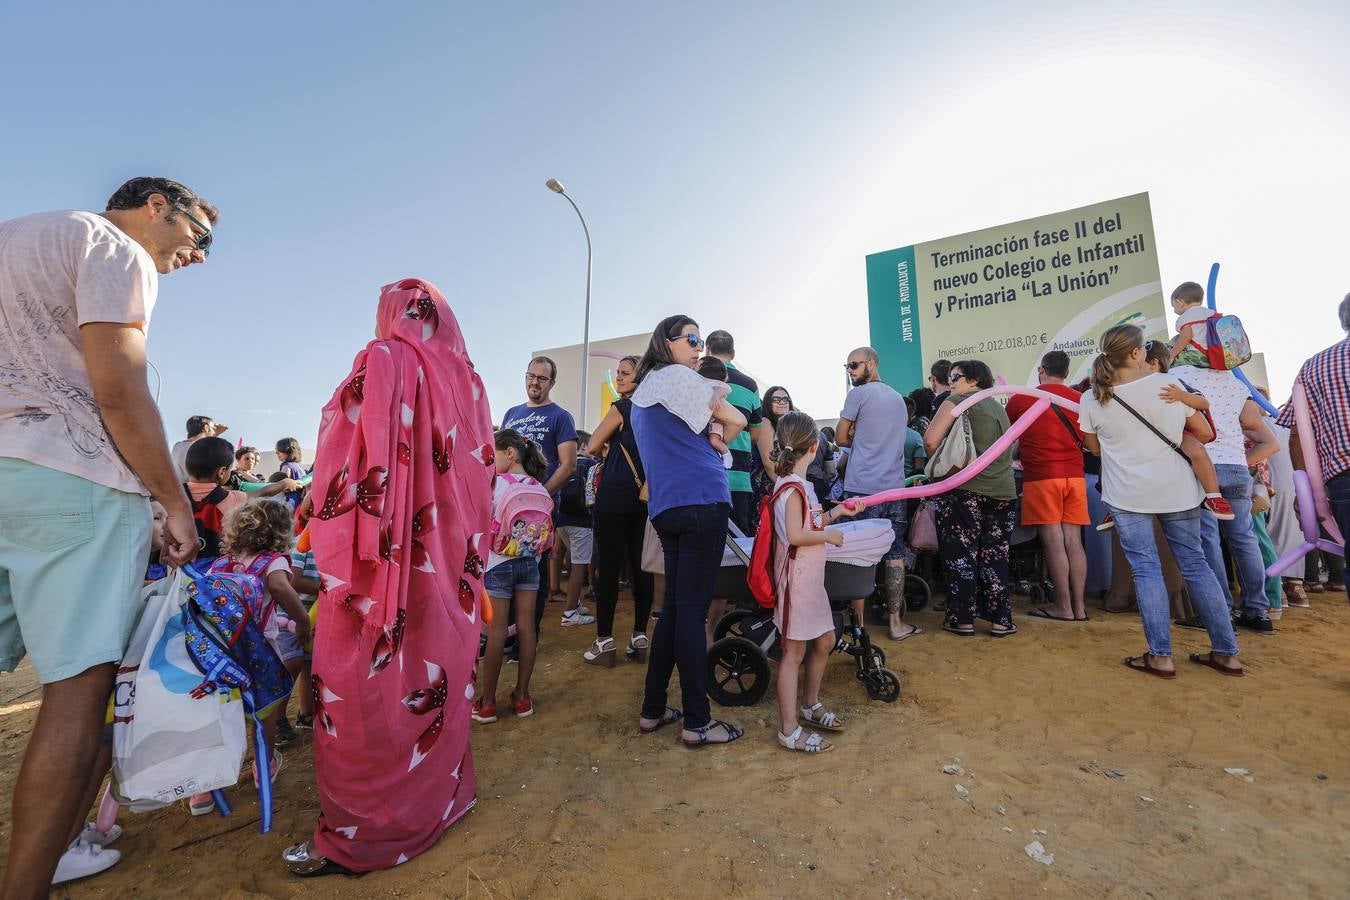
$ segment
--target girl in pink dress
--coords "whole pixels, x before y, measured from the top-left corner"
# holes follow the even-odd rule
[[[778,599],[773,618],[783,641],[783,654],[778,671],[777,687],[781,720],[778,742],[786,749],[804,752],[826,752],[833,746],[817,732],[805,732],[798,720],[835,733],[844,730],[844,721],[820,702],[819,693],[827,658],[836,641],[832,612],[824,584],[827,543],[842,547],[845,538],[841,531],[822,527],[843,516],[855,515],[860,507],[852,500],[822,514],[812,486],[805,479],[806,470],[816,455],[819,437],[814,420],[804,413],[793,411],[780,418],[777,428],[773,514],[774,518],[776,591]],[[802,706],[797,708],[798,670],[806,656],[806,681]]]

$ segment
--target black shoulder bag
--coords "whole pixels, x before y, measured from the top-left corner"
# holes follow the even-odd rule
[[[1136,411],[1117,394],[1114,391],[1111,398],[1117,402],[1133,416],[1142,423],[1161,440],[1186,461],[1188,465],[1192,465],[1190,460],[1180,446],[1167,437],[1151,423]]]

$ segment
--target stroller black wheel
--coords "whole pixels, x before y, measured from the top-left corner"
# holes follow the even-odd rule
[[[900,696],[901,690],[901,683],[898,675],[891,670],[882,668],[879,672],[869,673],[864,680],[868,694],[871,699],[889,703],[895,702]]]
[[[744,638],[729,636],[715,642],[707,653],[708,697],[721,706],[750,706],[759,702],[768,690],[771,677],[769,660],[759,646]]]
[[[752,616],[752,611],[747,609],[735,609],[727,611],[716,624],[714,630],[714,642],[728,636],[745,637],[742,626],[747,617]]]
[[[931,589],[925,580],[919,576],[906,573],[904,589],[906,608],[908,612],[919,612],[927,607],[931,599]]]

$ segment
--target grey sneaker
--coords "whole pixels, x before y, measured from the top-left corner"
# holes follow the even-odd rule
[[[570,612],[566,612],[561,616],[561,626],[565,627],[591,625],[595,623],[595,617],[582,612],[581,607]]]

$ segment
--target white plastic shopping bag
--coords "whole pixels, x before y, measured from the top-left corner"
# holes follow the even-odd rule
[[[188,655],[184,634],[182,609],[190,580],[178,569],[169,576],[144,588],[144,608],[115,681],[113,726],[113,782],[118,800],[142,809],[146,801],[163,804],[232,785],[238,780],[246,745],[243,702],[215,692],[194,698],[192,692],[204,679]]]

